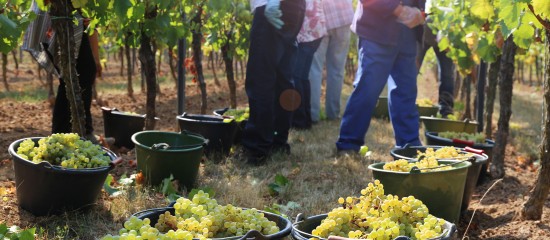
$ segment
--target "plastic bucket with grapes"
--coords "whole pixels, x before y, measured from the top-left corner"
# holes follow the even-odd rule
[[[205,150],[207,153],[218,152],[225,154],[229,153],[232,145],[235,134],[237,130],[237,123],[231,119],[226,120],[222,117],[213,115],[204,115],[183,113],[181,116],[176,116],[181,130],[184,131],[196,132],[209,140],[209,144],[206,146]]]
[[[295,224],[292,224],[292,231],[291,235],[293,239],[298,240],[308,240],[313,238],[317,238],[323,240],[323,238],[318,237],[311,234],[314,229],[318,227],[321,223],[328,215],[326,214],[317,215],[305,218],[303,214],[299,214],[296,218]],[[455,234],[456,230],[455,224],[446,221],[443,228],[442,235],[436,238],[431,239],[445,240],[451,240]],[[400,240],[411,239],[406,237],[399,237],[395,238]]]
[[[464,191],[463,198],[461,206],[461,211],[467,210],[472,196],[475,190],[478,180],[480,176],[480,172],[483,166],[487,164],[488,156],[481,151],[471,148],[467,147],[465,148],[459,148],[461,153],[471,153],[476,158],[475,162],[472,162],[472,166],[468,168],[467,176]],[[418,151],[425,152],[427,148],[432,148],[436,150],[443,147],[441,146],[421,146],[411,147],[407,146],[404,148],[396,148],[391,150],[391,154],[395,160],[400,159],[415,160],[418,153]]]
[[[400,197],[413,196],[423,202],[434,216],[444,219],[451,222],[458,222],[461,210],[461,206],[468,172],[468,169],[472,164],[468,161],[438,160],[439,164],[444,165],[452,165],[452,169],[429,172],[401,172],[391,171],[383,169],[385,162],[371,164],[368,168],[372,170],[374,179],[378,179],[384,186],[385,193],[399,196]]]
[[[180,132],[182,133],[157,131],[143,131],[135,133],[132,137],[132,140],[135,144],[137,163],[138,170],[142,172],[147,183],[151,185],[158,185],[166,178],[171,176],[188,189],[192,189],[198,174],[200,162],[203,155],[203,150],[209,141],[198,134],[185,131]]]
[[[109,172],[120,160],[113,152],[105,148],[102,149],[112,161],[110,165],[105,167],[77,169],[70,169],[59,166],[53,165],[45,161],[37,163],[24,159],[17,154],[17,150],[23,140],[30,139],[36,143],[43,137],[34,137],[17,140],[10,145],[8,150],[13,160],[17,200],[21,208],[26,210],[37,216],[52,215],[71,210],[85,210],[94,205],[101,191],[104,182]]]
[[[281,216],[271,213],[263,211],[258,210],[258,212],[261,212],[267,219],[276,223],[280,230],[280,231],[274,234],[268,235],[264,235],[256,230],[252,230],[248,232],[243,236],[239,236],[220,238],[211,238],[218,240],[248,239],[282,239],[286,237],[291,233],[292,227],[292,223],[287,219]],[[157,223],[160,215],[168,211],[173,215],[175,211],[174,207],[168,207],[164,208],[160,208],[150,209],[139,212],[131,215],[143,220],[147,217],[150,221],[150,225],[153,226]]]
[[[447,119],[433,117],[421,116],[420,118],[425,128],[425,131],[432,132],[443,132],[448,131],[457,132],[476,133],[478,123],[475,121],[471,121],[467,120],[463,121],[458,121]]]
[[[120,111],[116,108],[112,108],[102,107],[103,118],[104,122],[104,127],[105,137],[111,138],[115,139],[114,145],[118,147],[124,147],[128,149],[133,149],[135,146],[130,137],[135,133],[143,130],[145,125],[145,119],[146,115],[134,114]],[[154,119],[159,120],[158,117]]]
[[[235,144],[239,144],[241,141],[243,132],[246,126],[248,119],[244,119],[244,120],[237,122],[237,128],[236,132],[234,136],[233,143]],[[231,110],[235,110],[236,109],[224,108],[222,109],[217,109],[213,111],[214,115],[224,117],[231,117],[223,114]]]
[[[488,156],[487,162],[481,165],[480,175],[477,183],[480,184],[487,174],[488,167],[491,162],[493,154],[493,150],[495,143],[494,141],[486,138],[484,143],[476,143],[468,141],[464,141],[456,139],[451,139],[440,137],[437,132],[425,132],[425,135],[428,145],[449,146],[453,146],[459,148],[471,147],[475,149],[483,150],[483,152]]]

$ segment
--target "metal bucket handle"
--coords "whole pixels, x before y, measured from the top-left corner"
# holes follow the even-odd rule
[[[182,130],[179,134],[184,134],[190,136],[192,136],[204,139],[204,143],[194,144],[185,145],[177,146],[170,146],[169,144],[165,143],[157,143],[152,145],[150,149],[156,150],[160,150],[179,149],[186,149],[200,147],[202,146],[203,148],[207,146],[210,140],[205,138],[201,135],[196,133],[190,132],[186,130]]]
[[[256,230],[250,230],[241,238],[239,239],[242,240],[252,239],[259,240],[265,240],[270,239],[258,231]]]

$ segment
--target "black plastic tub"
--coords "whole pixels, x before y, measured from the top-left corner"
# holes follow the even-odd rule
[[[292,227],[292,223],[287,219],[275,214],[262,211],[258,211],[264,214],[267,219],[276,223],[280,230],[279,232],[266,236],[255,230],[251,230],[243,236],[239,236],[222,238],[211,238],[218,240],[248,239],[282,239],[286,237],[291,233]],[[146,210],[131,215],[143,220],[146,218],[150,218],[150,225],[153,226],[158,222],[159,216],[167,211],[169,211],[174,216],[175,210],[173,207],[167,207],[163,208],[158,208]]]
[[[21,208],[26,210],[37,216],[52,215],[59,214],[65,211],[78,210],[84,210],[88,209],[94,205],[100,193],[108,173],[112,169],[114,165],[104,167],[84,169],[69,169],[58,166],[54,166],[47,162],[36,163],[21,158],[17,153],[17,149],[22,141],[28,138],[15,141],[10,145],[8,150],[13,160],[17,200]],[[108,149],[102,148],[112,161],[118,157]],[[36,143],[43,137],[32,137],[31,139]]]
[[[487,171],[492,159],[493,154],[493,150],[495,143],[493,140],[487,139],[486,138],[485,143],[477,143],[445,138],[439,137],[437,132],[425,132],[426,139],[428,145],[449,146],[453,146],[459,148],[471,147],[477,149],[483,150],[486,155],[487,155],[488,159],[486,163],[482,165],[478,182],[478,184],[482,182],[483,179],[487,177]]]
[[[234,136],[233,143],[235,144],[239,144],[241,141],[243,132],[246,126],[248,120],[246,119],[240,122],[237,122],[237,129]],[[222,109],[217,109],[213,111],[214,115],[222,117],[225,115],[222,115],[230,109],[231,108],[224,108]]]
[[[302,214],[299,214],[296,219],[296,222],[292,226],[292,231],[291,235],[293,239],[298,240],[308,240],[314,238],[318,238],[324,240],[324,238],[320,238],[311,234],[314,229],[322,223],[320,222],[327,217],[327,214],[323,214],[304,218]],[[447,240],[454,239],[456,230],[456,226],[452,223],[446,221],[444,227],[442,235],[436,238],[431,239],[438,240]],[[404,236],[396,238],[397,239],[402,240],[410,238]]]
[[[105,137],[111,137],[115,139],[114,145],[118,147],[124,147],[128,149],[132,149],[136,146],[131,140],[131,136],[135,133],[143,130],[145,125],[145,115],[132,114],[119,111],[115,108],[110,108],[102,107],[103,118],[104,122],[104,131]]]
[[[480,174],[482,166],[487,163],[488,155],[473,153],[476,159],[468,169],[468,173],[465,185],[463,197],[461,207],[461,211],[467,210],[472,195],[475,190]],[[400,159],[415,160],[417,155],[417,151],[425,152],[427,148],[433,148],[436,150],[444,146],[418,146],[410,147],[408,146],[404,148],[396,148],[392,149],[390,153],[395,160]],[[461,152],[467,152],[468,149],[459,148]],[[478,149],[474,149],[474,151]]]
[[[205,152],[209,153],[216,152],[220,152],[224,154],[228,154],[233,144],[234,137],[237,130],[237,123],[233,121],[225,123],[223,117],[212,115],[204,115],[183,113],[181,116],[176,116],[179,124],[180,130],[184,131],[185,130],[197,133],[210,141],[205,148]]]

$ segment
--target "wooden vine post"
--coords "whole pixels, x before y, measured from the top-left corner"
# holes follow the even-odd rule
[[[64,82],[71,113],[72,132],[77,133],[81,136],[84,136],[85,132],[85,117],[84,102],[82,98],[81,89],[76,68],[74,31],[72,14],[75,10],[70,0],[51,0],[50,15],[52,18],[52,27],[56,35],[56,43],[59,47],[59,51],[54,58],[57,60],[57,66],[58,66]]]
[[[550,58],[546,56],[546,63],[545,67],[546,77],[543,81],[544,83],[544,98],[543,119],[544,121],[542,129],[542,140],[540,150],[540,167],[534,189],[530,192],[529,199],[524,204],[521,213],[522,218],[530,220],[537,220],[541,219],[544,205],[550,192],[550,114]],[[550,21],[541,19],[541,17],[537,15],[539,21],[544,24],[546,35],[546,48],[550,53]],[[534,13],[532,6],[530,6],[530,10]]]
[[[147,88],[146,109],[146,113],[145,130],[153,130],[155,127],[155,117],[156,115],[155,106],[157,90],[156,88],[157,86],[155,57],[152,49],[151,38],[142,28],[139,54],[139,58],[141,62],[143,74],[145,78]],[[152,19],[156,18],[157,14],[157,10],[155,6],[151,6],[147,3],[146,6],[145,19]]]

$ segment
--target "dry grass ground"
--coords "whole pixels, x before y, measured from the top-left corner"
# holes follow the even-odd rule
[[[391,160],[389,153],[394,144],[392,127],[389,121],[374,119],[365,140],[373,154],[369,158],[335,157],[335,144],[338,135],[339,121],[321,121],[308,131],[292,131],[289,140],[293,150],[289,156],[280,154],[273,156],[265,165],[257,167],[246,164],[234,154],[228,157],[211,156],[202,164],[197,186],[212,188],[216,198],[220,203],[263,209],[274,204],[284,205],[294,201],[299,207],[281,211],[292,218],[299,213],[310,215],[325,213],[337,206],[336,200],[340,196],[357,195],[373,178],[367,167],[370,163]],[[507,184],[489,194],[490,203],[479,204],[479,198],[489,185],[485,184],[476,191],[471,207],[467,213],[468,220],[474,208],[480,209],[473,221],[476,226],[468,234],[470,239],[484,238],[503,239],[535,239],[539,231],[546,231],[545,225],[537,227],[539,223],[514,222],[509,213],[498,211],[512,203],[516,211],[534,179],[534,173],[516,169],[514,165],[516,156],[530,156],[541,137],[537,127],[541,124],[540,92],[523,86],[515,90],[512,136],[513,145],[507,159]],[[88,212],[70,212],[59,216],[35,217],[18,207],[9,156],[2,152],[0,160],[4,159],[0,165],[0,186],[8,189],[7,199],[0,209],[0,222],[27,227],[40,227],[39,239],[95,239],[109,233],[116,233],[125,219],[133,213],[146,209],[165,206],[167,203],[164,196],[154,189],[139,186],[130,188],[127,193],[117,197],[110,197],[104,192],[96,205]],[[17,93],[0,95],[0,148],[7,149],[7,145],[16,139],[32,136],[43,136],[49,133],[49,106],[41,93],[36,101],[29,100],[29,96],[38,94],[38,90],[27,88],[36,76],[30,74],[11,81]],[[123,91],[125,78],[119,77],[117,63],[113,61],[103,80],[98,85],[100,96],[108,106],[122,108],[127,111],[144,112],[144,98],[136,85],[136,97],[130,100]],[[166,79],[161,83],[162,93],[159,97],[157,107],[161,121],[156,129],[167,131],[177,131],[175,93],[172,81]],[[426,70],[419,81],[419,98],[429,98],[436,101],[437,84],[432,71]],[[209,82],[210,110],[227,106],[227,89],[222,77],[222,86],[218,87]],[[268,186],[278,173],[289,179],[289,185],[282,190],[278,196],[270,196]],[[199,104],[197,86],[189,82],[187,89],[187,111],[196,113]],[[93,113],[97,134],[102,134],[103,126],[99,106],[94,105]],[[135,168],[126,163],[112,172],[115,177],[135,172]],[[240,79],[238,92],[240,106],[246,105],[246,97],[242,88],[243,83]],[[513,234],[515,226],[527,226],[532,235]],[[349,83],[344,87],[343,106],[351,90]],[[126,161],[135,159],[134,152],[121,155]],[[462,232],[467,223],[462,222],[458,224]],[[508,196],[509,200],[503,201],[498,196]],[[546,207],[546,219],[550,210]],[[163,66],[166,74],[168,66]]]

